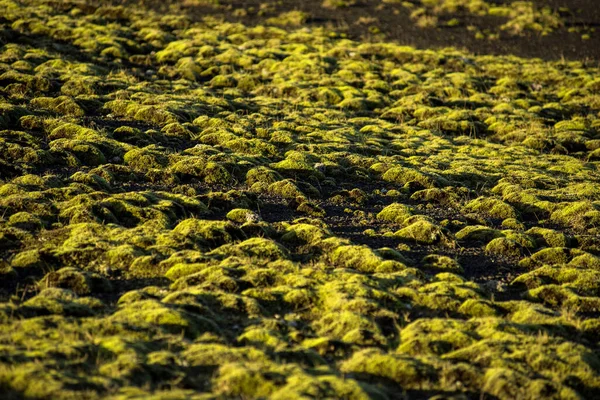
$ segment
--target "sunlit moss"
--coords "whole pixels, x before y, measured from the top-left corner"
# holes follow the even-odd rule
[[[598,68],[590,64],[471,55],[455,49],[420,50],[391,43],[357,42],[317,27],[300,27],[310,17],[296,10],[252,27],[210,18],[197,22],[172,3],[160,13],[140,7],[110,6],[90,7],[69,3],[0,0],[8,31],[0,34],[0,80],[3,90],[0,105],[0,328],[0,391],[13,398],[347,398],[351,399],[407,397],[596,398],[599,389],[597,343],[600,288],[598,158]],[[454,13],[493,15],[507,34],[555,29],[557,15],[522,3],[511,8],[486,2],[436,0],[408,6],[419,24],[445,23]],[[235,14],[274,16],[279,12],[265,3],[260,10],[236,9]],[[185,5],[214,11],[222,8],[214,1],[197,0]],[[355,7],[354,2],[329,2],[326,7]]]
[[[394,234],[396,236],[409,242],[413,241],[417,243],[427,244],[440,243],[447,245],[452,244],[452,239],[437,225],[426,220],[421,219],[414,222]]]

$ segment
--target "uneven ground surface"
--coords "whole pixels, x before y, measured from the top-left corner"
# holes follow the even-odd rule
[[[573,59],[587,60],[597,63],[600,57],[600,19],[600,8],[595,0],[537,0],[529,1],[507,0],[307,0],[300,1],[229,0],[188,0],[176,3],[179,11],[188,14],[192,19],[199,20],[209,15],[235,22],[253,25],[268,23],[283,26],[323,26],[335,30],[352,39],[370,41],[393,40],[401,44],[425,48],[455,47],[477,54],[498,54],[540,58],[548,60]],[[173,2],[145,0],[144,5],[163,11],[173,9]],[[137,0],[112,0],[116,4],[132,4]]]
[[[201,20],[197,3],[182,9],[98,7],[84,3],[0,0],[0,124],[0,393],[6,398],[273,398],[426,399],[600,398],[600,70],[588,61],[547,61],[509,56],[479,56],[453,49],[419,50],[391,42],[353,41],[327,28],[297,23],[298,13],[286,14],[293,22],[282,28],[283,17],[244,25],[209,16]]]

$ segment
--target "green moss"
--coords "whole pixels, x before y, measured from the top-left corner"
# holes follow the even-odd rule
[[[549,307],[557,307],[574,312],[593,313],[600,311],[600,298],[595,296],[591,297],[578,295],[574,290],[570,288],[552,284],[548,284],[528,291],[528,295],[533,299],[540,301],[545,305]]]
[[[409,207],[399,203],[394,203],[385,207],[382,211],[377,214],[377,218],[381,220],[393,222],[400,224],[405,220],[412,215],[412,209]]]
[[[70,290],[79,295],[87,295],[98,292],[102,293],[111,291],[112,287],[109,281],[97,274],[83,271],[70,267],[66,267],[53,272],[48,273],[40,282],[40,286],[45,287],[56,287]]]
[[[489,254],[508,257],[519,257],[522,252],[522,246],[515,241],[504,237],[500,237],[492,240],[486,245],[485,250],[486,253]]]
[[[280,14],[276,17],[267,19],[266,23],[287,27],[297,27],[303,25],[307,19],[309,15],[301,11],[293,11],[285,12]]]
[[[24,302],[21,306],[21,311],[24,315],[29,316],[59,315],[75,317],[87,317],[95,315],[98,312],[103,310],[105,306],[100,300],[88,298],[78,298],[76,294],[69,290],[56,288],[46,288],[34,297]]]
[[[484,197],[480,197],[468,203],[465,207],[465,212],[472,212],[481,214],[497,219],[517,218],[518,215],[515,209],[510,205],[498,199]]]
[[[8,225],[17,228],[29,231],[36,231],[42,228],[43,224],[42,220],[38,217],[27,212],[19,212],[10,216],[8,221]]]
[[[447,256],[439,255],[435,254],[431,254],[424,257],[421,262],[423,267],[429,269],[434,269],[441,272],[445,272],[462,273],[463,269],[459,263],[455,260]]]
[[[60,96],[55,98],[49,97],[39,97],[32,100],[31,103],[32,106],[50,110],[63,115],[68,116],[81,117],[85,115],[85,111],[83,109],[73,98],[66,96]]]
[[[186,180],[190,178],[198,178],[203,180],[204,182],[212,184],[223,184],[231,182],[231,175],[227,169],[218,163],[210,161],[207,162],[203,157],[188,157],[186,160],[177,162],[171,166],[170,170],[182,178],[181,179]]]
[[[251,345],[255,347],[273,350],[281,350],[287,348],[287,343],[277,332],[261,327],[250,327],[236,339],[241,343],[247,345]]]
[[[70,178],[72,181],[84,184],[92,188],[105,191],[109,191],[112,189],[111,186],[105,179],[98,175],[90,173],[86,173],[79,171],[72,175]]]
[[[459,190],[456,190],[456,188],[431,188],[427,189],[419,190],[413,193],[410,198],[415,201],[426,203],[433,203],[443,205],[456,205],[459,200]]]
[[[214,389],[217,394],[227,397],[245,397],[254,398],[267,397],[275,392],[277,387],[275,383],[272,379],[268,379],[268,369],[265,369],[265,364],[258,364],[248,363],[244,364],[238,363],[231,363],[223,365],[219,369],[219,373],[213,380]]]
[[[436,374],[434,369],[429,365],[413,358],[400,355],[386,354],[380,351],[372,349],[367,349],[356,353],[351,358],[342,364],[341,370],[347,373],[352,373],[357,375],[366,374],[370,376],[384,380],[390,380],[406,388],[417,388],[425,382],[436,379]]]
[[[192,81],[196,81],[201,76],[202,72],[202,68],[196,63],[192,57],[183,57],[178,60],[175,67],[182,78]]]
[[[182,221],[173,229],[173,233],[176,237],[194,244],[216,246],[231,242],[242,237],[241,231],[229,222],[194,219],[187,219]]]
[[[11,262],[11,266],[18,269],[22,268],[33,269],[41,269],[45,267],[46,263],[43,259],[43,257],[39,250],[34,249],[32,250],[26,250],[18,253],[12,258]]]
[[[472,226],[468,226],[462,229],[455,235],[458,240],[471,241],[475,241],[479,242],[488,243],[494,239],[499,238],[505,236],[499,231],[485,226],[477,225]]]
[[[545,264],[553,265],[566,264],[572,257],[572,252],[569,248],[556,247],[554,248],[549,248],[543,249],[535,253],[529,258],[527,258],[521,261],[519,265],[526,267],[532,267],[536,265],[540,265]]]
[[[305,199],[306,196],[290,178],[285,180],[279,181],[271,184],[267,187],[268,192],[274,195],[289,199],[298,199],[296,198]]]
[[[553,222],[579,230],[581,230],[600,225],[600,213],[591,201],[581,201],[580,202],[568,203],[563,205],[560,208],[553,212],[550,218]]]
[[[314,322],[314,326],[320,336],[328,337],[362,345],[376,345],[386,342],[378,327],[372,320],[360,314],[347,311],[341,312],[327,313]]]
[[[538,247],[569,247],[573,244],[573,240],[568,236],[564,233],[554,230],[546,228],[537,227],[533,227],[526,231],[526,234],[534,238]]]
[[[401,167],[397,166],[389,169],[382,175],[382,179],[388,182],[404,185],[406,184],[411,185],[416,185],[416,187],[425,188],[431,188],[437,185],[435,179],[413,168]]]
[[[127,244],[122,244],[124,245],[117,246],[111,249],[104,253],[103,257],[105,261],[107,268],[111,269],[122,270],[128,270],[135,259],[144,255],[144,253],[141,248],[133,245]]]
[[[127,323],[140,329],[156,329],[175,334],[184,334],[190,337],[195,337],[204,332],[213,332],[219,334],[220,330],[216,324],[210,320],[160,303],[154,300],[145,300],[123,305],[111,316],[111,320],[115,322]]]
[[[578,254],[577,252],[573,253],[572,252],[573,258],[570,260],[569,265],[580,267],[588,269],[600,270],[600,257],[587,253]]]
[[[469,55],[454,49],[419,50],[391,43],[356,42],[317,28],[286,29],[190,18],[179,3],[155,13],[144,5],[91,7],[62,2],[0,0],[5,30],[0,33],[0,183],[0,392],[11,398],[345,398],[352,399],[410,397],[598,398],[600,362],[596,353],[600,284],[598,160],[600,154],[597,68],[589,63]],[[556,16],[527,4],[493,5],[485,1],[428,0],[416,5],[385,0],[382,11],[402,6],[421,24],[455,25],[458,13],[474,20],[481,14],[499,20],[499,30],[547,29]],[[519,263],[522,270],[506,290],[498,266],[533,252]],[[233,10],[233,18],[277,16],[279,4],[263,4],[263,8]],[[210,13],[224,11],[212,0],[188,1]],[[294,11],[279,19],[292,28],[307,16]],[[486,271],[471,271],[485,257]]]
[[[240,223],[253,222],[260,220],[260,217],[255,213],[252,210],[240,208],[236,208],[227,213],[226,218],[234,222]]]
[[[282,243],[288,243],[292,245],[317,245],[324,239],[331,236],[331,232],[324,228],[307,223],[297,223],[299,224],[294,224],[287,227],[285,232],[281,238]]]
[[[167,124],[162,127],[161,131],[166,137],[183,139],[184,140],[188,140],[194,135],[191,131],[183,125],[177,122]]]
[[[426,220],[417,220],[406,227],[394,233],[394,235],[399,238],[412,242],[424,244],[429,244],[440,243],[446,245],[452,245],[452,239],[446,234],[442,228],[435,224]]]
[[[113,100],[104,104],[104,107],[113,113],[119,116],[127,117],[134,120],[143,121],[154,125],[163,126],[170,123],[178,122],[177,117],[171,112],[159,106],[153,105],[141,105],[131,101],[125,100]]]
[[[289,252],[281,245],[269,239],[256,237],[257,238],[251,238],[234,245],[226,245],[219,248],[212,252],[211,254],[224,254],[245,257],[257,258],[265,260],[270,260],[274,261],[279,260],[283,260],[289,258]]]
[[[477,318],[493,317],[497,317],[501,315],[501,310],[491,302],[485,300],[477,299],[467,299],[461,306],[458,311],[469,316]]]
[[[313,217],[324,217],[326,214],[324,210],[316,204],[313,202],[307,201],[303,201],[296,209],[297,212]]]
[[[328,258],[331,263],[338,267],[354,269],[358,271],[371,273],[376,271],[403,270],[405,267],[401,262],[389,260],[385,261],[375,252],[366,246],[350,245],[343,245],[334,249],[331,253]]]
[[[106,163],[106,157],[100,149],[96,145],[80,140],[58,139],[52,141],[50,144],[50,149],[56,152],[61,151],[66,151],[70,153],[74,156],[76,161],[73,163],[91,166],[95,166]],[[69,164],[72,162],[68,161],[66,162]]]
[[[414,355],[421,354],[444,354],[463,347],[471,345],[477,341],[478,335],[470,331],[468,324],[459,320],[445,319],[422,319],[410,324],[401,331],[401,342],[397,352]]]
[[[168,158],[161,153],[157,147],[149,146],[142,149],[133,149],[124,154],[124,162],[135,170],[138,171],[147,171],[151,169],[159,169],[165,167],[168,163]]]
[[[519,221],[515,218],[508,218],[504,220],[503,219],[501,226],[506,229],[516,230],[518,231],[522,231],[525,229],[525,225]]]
[[[183,277],[194,274],[201,271],[210,265],[206,263],[193,263],[189,264],[185,263],[178,263],[169,268],[165,273],[165,277],[173,281],[177,280]]]

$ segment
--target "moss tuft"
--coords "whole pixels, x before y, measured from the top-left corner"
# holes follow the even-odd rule
[[[494,239],[499,238],[505,236],[499,231],[485,226],[477,225],[472,226],[468,226],[462,229],[455,235],[458,240],[469,241],[474,241],[479,242],[488,243]]]
[[[104,293],[112,291],[112,286],[108,280],[97,274],[79,270],[76,268],[70,267],[66,267],[53,272],[48,273],[40,282],[40,286],[45,287],[54,287],[68,289],[79,295],[87,295],[95,293]]]
[[[468,203],[465,207],[465,212],[471,212],[485,215],[491,218],[504,220],[509,218],[518,219],[518,214],[512,206],[498,199],[484,197],[480,197]]]
[[[484,251],[488,254],[509,257],[519,257],[522,252],[522,246],[515,241],[504,237],[492,239],[486,246]]]
[[[447,256],[439,255],[435,254],[431,254],[426,256],[422,260],[422,266],[427,269],[432,269],[436,270],[440,272],[445,272],[462,273],[463,269],[459,263],[455,260]]]
[[[404,185],[408,185],[411,187],[420,187],[420,189],[435,187],[437,185],[435,179],[413,168],[401,167],[393,167],[385,172],[382,176],[382,179],[388,182]]]
[[[412,209],[409,207],[399,203],[394,203],[385,207],[382,211],[377,214],[377,218],[381,220],[393,222],[400,224],[409,217],[412,216]]]
[[[452,240],[442,228],[435,224],[426,220],[417,220],[417,221],[398,231],[394,235],[399,238],[403,239],[410,242],[414,242],[422,244],[430,244],[439,243],[447,245],[452,245]]]

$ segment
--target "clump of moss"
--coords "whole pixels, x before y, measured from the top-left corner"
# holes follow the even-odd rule
[[[379,255],[367,246],[349,245],[342,245],[333,250],[329,256],[329,260],[335,265],[339,267],[356,269],[358,271],[371,273],[379,270],[383,271],[394,270],[398,271],[407,268],[401,262],[390,260],[385,260]]]
[[[219,163],[211,161],[207,161],[202,157],[187,157],[185,160],[179,161],[174,164],[170,167],[170,171],[180,176],[183,181],[192,178],[198,178],[209,184],[224,184],[229,183],[232,179],[231,175],[225,167]]]
[[[538,251],[531,256],[520,261],[519,265],[526,267],[533,267],[537,265],[547,264],[552,265],[566,264],[572,257],[572,250],[568,248],[558,247],[552,248],[546,248]]]
[[[322,7],[335,9],[340,8],[350,7],[356,4],[356,0],[324,0],[322,4]]]
[[[553,212],[550,218],[553,221],[562,225],[571,227],[578,230],[582,230],[600,225],[600,212],[592,202],[588,201],[581,201],[580,202],[568,203],[564,204],[560,208]]]
[[[138,171],[147,171],[151,169],[158,169],[163,168],[168,165],[168,159],[159,148],[153,146],[149,146],[144,148],[138,148],[128,151],[124,156],[124,162],[135,170]]]
[[[410,324],[403,329],[401,333],[401,343],[397,350],[401,353],[414,355],[427,354],[443,354],[448,353],[454,350],[468,346],[476,342],[478,338],[477,334],[473,332],[469,328],[469,324],[459,320],[447,319],[421,319]]]
[[[267,23],[287,27],[294,27],[301,26],[306,21],[309,16],[306,12],[295,10],[279,14],[277,17],[267,19]]]
[[[129,244],[122,244],[124,245],[117,246],[110,249],[103,254],[103,259],[108,269],[113,270],[127,271],[136,259],[145,255],[145,254],[141,247]]]
[[[35,273],[38,271],[42,271],[50,266],[48,264],[44,256],[40,251],[41,250],[34,249],[30,250],[25,250],[15,254],[10,262],[11,266],[17,270],[26,271],[30,273]],[[27,273],[22,274],[26,275]]]
[[[471,317],[480,318],[493,317],[497,317],[502,315],[502,309],[489,301],[481,299],[467,299],[461,306],[458,311]]]
[[[70,290],[79,295],[87,295],[100,292],[101,294],[112,290],[111,284],[108,280],[97,274],[79,270],[79,269],[71,267],[66,267],[49,273],[40,281],[40,285],[44,287],[56,287]]]
[[[8,225],[17,228],[29,231],[37,231],[41,229],[44,225],[42,220],[38,217],[27,212],[18,212],[12,215],[11,215],[8,221]]]
[[[419,188],[417,189],[431,188],[437,186],[435,179],[413,168],[403,167],[398,166],[389,169],[382,175],[382,179],[388,182],[404,185],[408,184],[409,186]]]
[[[534,238],[538,247],[569,247],[573,244],[573,240],[568,236],[565,233],[554,230],[553,229],[543,228],[536,226],[526,231],[525,233],[530,236]]]
[[[169,123],[163,126],[161,130],[165,137],[170,138],[175,138],[185,140],[189,140],[193,135],[192,131],[191,131],[185,126],[177,122],[172,122],[174,123]]]
[[[234,255],[272,261],[283,260],[289,258],[289,251],[281,245],[269,239],[256,237],[257,238],[251,238],[234,245],[226,245],[212,252],[212,254],[223,253],[230,255]]]
[[[431,254],[424,257],[421,262],[424,268],[436,270],[440,272],[445,272],[462,273],[463,269],[459,263],[455,260],[447,256],[439,255],[435,254]]]
[[[234,222],[241,223],[252,222],[256,222],[261,220],[260,216],[251,210],[242,208],[237,208],[232,210],[227,213],[226,218]]]
[[[523,231],[525,229],[525,225],[521,222],[519,221],[515,218],[508,218],[504,220],[503,219],[502,224],[501,224],[503,228],[507,229]]]
[[[303,203],[307,197],[303,192],[296,184],[293,180],[289,179],[285,179],[271,184],[267,188],[268,192],[274,195],[282,197],[288,199],[296,199],[299,203]]]
[[[323,240],[331,235],[331,232],[323,227],[317,226],[307,223],[296,223],[298,224],[293,224],[286,228],[286,232],[282,235],[281,240],[284,243],[288,243],[292,245],[318,245]]]
[[[267,167],[263,166],[259,166],[251,169],[247,171],[246,178],[246,183],[251,186],[257,183],[268,185],[272,184],[283,179],[280,174],[273,170]]]
[[[381,220],[393,222],[400,224],[409,217],[412,216],[412,209],[405,205],[398,203],[394,203],[390,205],[385,207],[382,211],[377,214],[377,218]]]
[[[560,307],[565,310],[578,313],[594,313],[600,311],[600,299],[595,296],[582,296],[576,293],[572,288],[553,284],[548,284],[528,291],[528,296],[533,299],[540,301],[546,306],[554,308]]]
[[[317,320],[313,324],[320,336],[332,338],[364,346],[375,345],[386,342],[378,327],[372,319],[358,313],[347,311],[341,312],[333,312],[324,314]]]
[[[459,203],[460,195],[460,191],[453,187],[447,188],[432,188],[419,190],[413,193],[410,198],[415,201],[429,203],[433,203],[443,205],[453,206]]]
[[[509,257],[519,257],[522,252],[522,246],[515,241],[504,237],[500,237],[491,240],[486,246],[484,251],[488,254],[497,255]]]
[[[479,213],[490,217],[491,218],[499,219],[503,220],[509,218],[517,218],[518,215],[515,209],[510,205],[499,199],[484,197],[480,197],[468,203],[464,208],[466,212],[470,212]]]
[[[178,119],[176,115],[160,106],[154,105],[141,105],[132,101],[126,100],[113,100],[104,104],[105,108],[118,116],[127,117],[135,120],[142,121],[159,126],[163,126],[170,123],[178,122]]]
[[[181,221],[173,230],[172,232],[176,237],[193,244],[215,247],[232,242],[243,237],[242,231],[230,222],[203,220],[193,218]]]
[[[73,161],[67,159],[67,164],[76,164],[70,166],[77,166],[81,164],[91,166],[97,166],[106,163],[106,157],[104,154],[96,145],[86,141],[63,139],[52,140],[50,144],[50,149],[54,152],[65,151],[76,157]]]
[[[406,227],[394,233],[394,235],[399,238],[412,242],[423,244],[431,244],[440,243],[446,245],[451,245],[453,242],[452,238],[439,226],[429,221],[423,219],[419,219]]]
[[[92,188],[104,191],[111,191],[112,187],[105,179],[98,175],[91,173],[86,173],[78,171],[69,178],[73,181],[84,184]]]
[[[318,205],[314,202],[308,201],[303,201],[296,209],[296,211],[307,215],[313,217],[324,217],[326,214],[324,210]]]
[[[66,96],[59,96],[54,98],[50,97],[39,97],[32,100],[31,103],[32,106],[50,110],[55,112],[66,116],[81,117],[85,115],[85,111],[83,109],[72,97]]]
[[[181,310],[176,307],[163,304],[155,300],[143,300],[132,303],[126,303],[120,306],[119,309],[109,318],[115,322],[123,322],[142,329],[156,329],[176,334],[184,334],[189,337],[195,337],[204,332],[213,332],[220,335],[220,330],[215,322],[209,319]]]
[[[434,368],[430,365],[414,358],[398,354],[386,354],[380,350],[372,349],[366,349],[355,353],[349,360],[342,363],[341,370],[347,373],[352,373],[358,375],[365,374],[383,380],[390,380],[403,387],[410,388],[416,388],[421,387],[428,382],[435,380],[437,376]]]
[[[492,240],[504,236],[501,231],[495,230],[495,229],[480,225],[472,225],[464,228],[457,232],[455,236],[457,240],[470,241],[475,241],[479,242],[488,243]]]
[[[74,317],[90,317],[105,309],[105,305],[99,300],[94,298],[86,297],[79,298],[76,294],[67,289],[53,288],[45,288],[37,295],[23,303],[20,308],[22,313],[26,316],[60,315]]]

